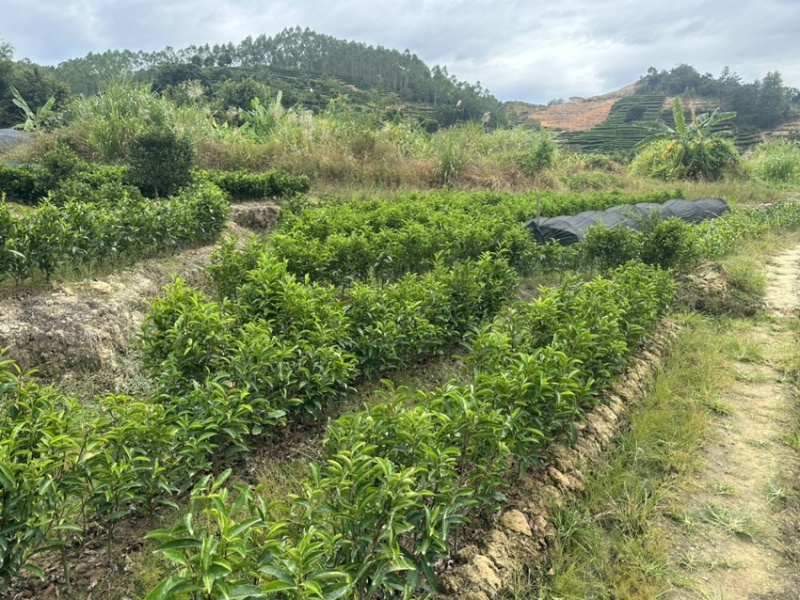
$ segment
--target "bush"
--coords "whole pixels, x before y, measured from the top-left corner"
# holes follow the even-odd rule
[[[692,225],[677,218],[663,220],[651,218],[645,221],[645,225],[641,233],[641,261],[647,264],[659,266],[664,269],[675,269],[679,271],[686,271],[696,263],[700,255],[698,241],[698,230]]]
[[[515,155],[515,162],[522,172],[531,177],[535,176],[541,171],[548,167],[552,166],[556,152],[556,146],[555,142],[550,134],[546,132],[542,132],[537,135],[531,135],[529,142],[524,148]]]
[[[40,162],[42,169],[39,174],[40,180],[43,187],[48,190],[57,189],[65,181],[89,170],[89,165],[76,154],[74,150],[65,143],[58,141],[42,157]]]
[[[49,200],[15,218],[1,203],[0,225],[0,280],[9,276],[21,281],[39,272],[49,279],[59,266],[93,265],[122,258],[137,258],[199,242],[209,241],[217,236],[226,222],[229,206],[221,190],[210,184],[199,185],[186,189],[181,195],[164,202],[154,202],[144,199],[137,189],[117,184],[108,184],[95,191],[78,182],[72,182],[53,195],[62,203],[58,207]],[[88,193],[93,202],[83,201],[83,193]],[[79,194],[79,198],[65,196],[70,191]]]
[[[127,159],[129,180],[143,191],[145,195],[157,197],[169,195],[191,182],[191,168],[195,153],[191,140],[186,136],[179,136],[169,129],[154,129],[138,135],[132,141]]]
[[[42,184],[38,169],[29,166],[15,167],[0,164],[0,194],[4,194],[8,200],[24,204],[35,205],[46,192]]]
[[[774,140],[757,146],[752,157],[753,174],[758,178],[770,183],[784,184],[800,182],[800,148],[797,143],[784,140]]]
[[[670,140],[658,140],[648,145],[636,156],[631,164],[631,171],[637,175],[658,178],[667,180],[675,179],[717,180],[727,173],[733,172],[739,163],[739,153],[731,140],[715,137],[684,141]]]
[[[623,226],[608,228],[596,224],[588,230],[580,247],[586,262],[592,267],[596,266],[602,269],[615,268],[629,261],[639,257],[640,251],[640,235],[636,230]]]
[[[208,181],[215,184],[228,194],[232,201],[256,200],[266,198],[276,199],[281,198],[290,198],[308,192],[310,185],[309,178],[303,175],[296,176],[277,170],[272,170],[266,173],[254,173],[246,171],[215,171],[209,170],[195,172],[195,178],[202,181]]]

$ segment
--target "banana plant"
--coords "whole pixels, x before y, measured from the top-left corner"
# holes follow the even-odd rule
[[[45,104],[34,111],[24,99],[16,88],[12,86],[10,88],[13,98],[12,103],[22,111],[25,117],[25,122],[15,127],[27,132],[33,132],[48,125],[49,121],[54,117],[55,113],[53,109],[56,100],[54,96],[50,97]]]

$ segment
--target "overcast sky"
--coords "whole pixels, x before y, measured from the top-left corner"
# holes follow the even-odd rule
[[[725,65],[749,82],[775,70],[781,71],[785,84],[800,88],[800,0],[673,0],[669,2],[636,0],[373,0],[77,0],[0,0],[0,37],[14,45],[16,57],[47,65],[109,49],[158,50],[168,46],[178,49],[193,44],[239,42],[248,35],[271,34],[296,25],[335,37],[414,52],[430,66],[441,64],[461,80],[478,81],[500,99],[544,103],[551,99],[603,94],[635,81],[651,66],[665,70],[683,62],[717,77]]]

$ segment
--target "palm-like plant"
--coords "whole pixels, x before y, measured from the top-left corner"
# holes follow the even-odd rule
[[[27,132],[35,131],[49,124],[55,114],[53,107],[56,101],[55,97],[51,96],[44,105],[38,108],[34,111],[24,99],[16,88],[12,86],[10,88],[13,98],[12,102],[16,106],[23,112],[26,120],[21,124],[14,127]]]
[[[660,122],[645,122],[638,125],[651,133],[635,147],[643,151],[640,155],[647,164],[651,174],[657,174],[671,177],[694,178],[717,178],[725,168],[734,165],[738,159],[738,153],[731,142],[722,138],[731,133],[727,131],[714,132],[714,128],[720,123],[734,119],[737,112],[723,112],[718,108],[712,112],[698,115],[692,114],[692,121],[688,124],[679,98],[675,97],[673,105],[674,128]],[[658,156],[653,152],[658,150]]]

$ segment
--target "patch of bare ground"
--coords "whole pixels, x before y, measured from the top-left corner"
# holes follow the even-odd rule
[[[603,122],[608,116],[613,106],[616,101],[635,92],[636,84],[632,84],[607,94],[586,98],[572,97],[566,102],[550,104],[546,107],[519,102],[508,102],[509,106],[521,115],[533,120],[539,121],[543,127],[566,132],[586,131]]]
[[[172,255],[144,260],[131,267],[103,276],[80,281],[54,282],[45,290],[32,293],[12,293],[0,300],[0,348],[9,348],[4,358],[15,360],[23,371],[36,369],[43,378],[54,379],[67,374],[72,377],[100,371],[117,374],[124,379],[133,376],[131,363],[127,360],[130,344],[139,333],[141,325],[153,299],[162,293],[163,287],[179,276],[189,283],[202,283],[206,267],[216,244],[176,252]],[[253,232],[236,223],[240,220],[254,230],[267,230],[276,222],[278,211],[274,204],[254,203],[235,207],[225,233],[243,238]]]
[[[797,399],[794,387],[781,369],[781,362],[795,342],[788,321],[794,318],[800,305],[797,288],[800,275],[800,246],[795,246],[774,257],[766,269],[767,278],[766,301],[771,319],[754,322],[738,331],[730,351],[729,368],[735,382],[710,405],[715,415],[700,454],[702,465],[694,477],[678,493],[671,508],[674,522],[665,525],[675,561],[679,566],[680,587],[666,597],[677,599],[713,598],[723,600],[800,599],[800,519],[794,499],[800,490],[800,460],[796,451],[780,440],[791,430],[797,409]]]

